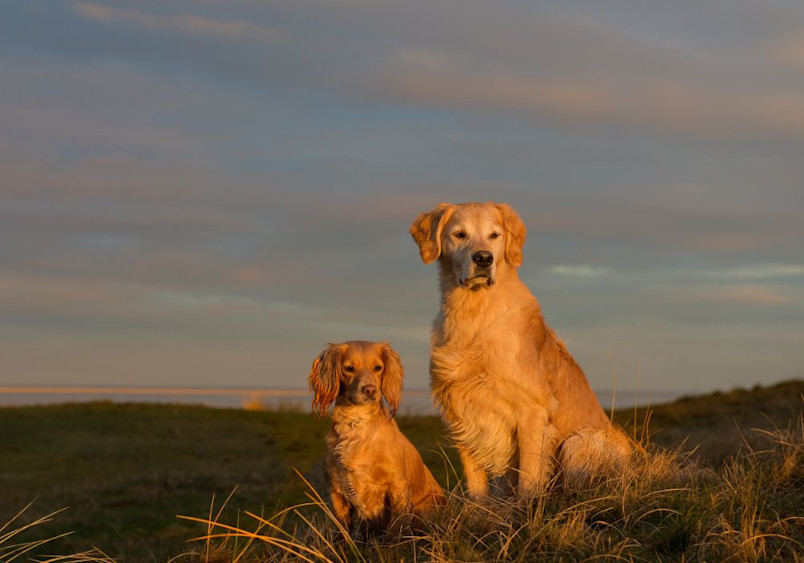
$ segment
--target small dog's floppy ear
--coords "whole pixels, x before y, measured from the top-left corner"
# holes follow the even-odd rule
[[[440,203],[431,211],[426,213],[422,213],[412,224],[409,231],[419,248],[421,257],[425,264],[429,264],[438,259],[441,254],[441,234],[446,223],[454,208],[453,204],[447,203]]]
[[[404,371],[399,354],[387,343],[381,343],[384,366],[384,370],[382,375],[381,390],[383,396],[388,403],[391,417],[393,417],[398,409],[401,399],[403,385]]]
[[[502,215],[504,225],[506,232],[506,243],[505,250],[506,260],[513,266],[518,267],[522,264],[523,256],[523,248],[527,231],[524,224],[516,212],[510,205],[503,203],[495,203],[495,205]]]
[[[314,394],[312,405],[313,411],[320,417],[325,415],[329,407],[336,399],[339,393],[341,376],[341,361],[344,350],[343,345],[329,344],[327,348],[315,359],[308,377],[309,388]]]

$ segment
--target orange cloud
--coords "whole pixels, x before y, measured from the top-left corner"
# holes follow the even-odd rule
[[[399,54],[385,72],[378,77],[378,89],[382,95],[407,103],[461,109],[510,112],[548,121],[556,121],[571,125],[605,125],[645,128],[665,133],[691,135],[708,138],[754,137],[758,134],[797,135],[804,133],[804,95],[797,91],[737,90],[685,78],[639,77],[626,80],[598,76],[553,77],[537,76],[528,70],[518,71],[475,68],[468,64],[448,57],[418,51]]]
[[[268,268],[251,265],[246,265],[235,269],[232,273],[232,281],[239,286],[260,286],[265,285],[271,280],[271,273]]]
[[[785,65],[804,70],[804,28],[797,32],[781,39],[773,43],[769,48],[771,58]]]
[[[589,264],[573,264],[571,265],[557,265],[550,268],[550,273],[558,275],[585,278],[599,277],[600,276],[606,275],[611,271],[605,267],[594,266]]]
[[[160,28],[168,30],[220,37],[227,39],[252,39],[264,41],[272,41],[280,38],[283,34],[280,30],[263,27],[249,22],[212,20],[191,14],[183,14],[164,16],[158,16],[132,10],[125,10],[92,3],[79,2],[73,5],[73,10],[84,18],[99,22],[123,21],[151,28]]]
[[[793,302],[793,299],[787,295],[781,293],[770,286],[758,284],[745,284],[719,288],[704,293],[699,296],[702,301],[745,305],[764,306],[776,306],[789,304]]]

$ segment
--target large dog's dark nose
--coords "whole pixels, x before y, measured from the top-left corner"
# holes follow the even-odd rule
[[[485,268],[489,267],[493,262],[493,256],[491,252],[487,251],[476,251],[472,256],[472,260],[478,267]]]
[[[374,385],[368,384],[370,385],[363,386],[361,390],[363,394],[367,397],[371,399],[375,397],[377,391],[377,387]]]

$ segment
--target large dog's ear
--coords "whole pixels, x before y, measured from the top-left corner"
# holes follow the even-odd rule
[[[381,343],[382,354],[384,365],[384,370],[382,375],[381,388],[382,395],[388,403],[391,417],[393,417],[398,409],[401,399],[403,385],[404,371],[400,357],[396,351],[387,343]]]
[[[339,393],[341,377],[341,360],[345,349],[343,345],[329,344],[327,348],[315,359],[308,377],[309,388],[314,394],[312,405],[313,411],[320,417],[325,415],[329,407],[336,399]]]
[[[506,243],[505,250],[506,260],[513,266],[518,267],[522,264],[523,256],[523,248],[527,232],[524,224],[516,212],[510,205],[503,203],[494,204],[502,215],[505,231],[506,229]]]
[[[444,226],[454,210],[454,206],[449,203],[440,203],[431,211],[426,213],[422,213],[412,224],[409,231],[415,241],[419,247],[421,258],[425,264],[429,264],[438,259],[441,254],[441,236]]]

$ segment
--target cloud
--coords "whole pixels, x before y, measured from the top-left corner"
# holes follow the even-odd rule
[[[796,69],[804,71],[804,28],[802,28],[779,39],[772,42],[768,49],[772,60]]]
[[[40,319],[65,320],[79,327],[99,321],[113,322],[121,327],[143,326],[156,330],[177,327],[216,331],[215,322],[227,321],[230,327],[244,328],[254,321],[263,322],[270,319],[275,322],[304,319],[313,324],[332,323],[337,317],[335,308],[239,293],[229,285],[198,287],[162,281],[115,280],[98,276],[86,277],[63,275],[55,278],[37,274],[19,274],[0,271],[0,308],[6,319],[21,314]],[[352,313],[351,322],[364,325],[376,323],[386,318],[381,312]]]
[[[737,280],[749,280],[772,279],[796,277],[804,277],[804,265],[800,264],[755,264],[741,267],[711,271],[707,271],[702,274],[704,277]]]
[[[699,248],[714,251],[745,251],[763,249],[778,243],[778,234],[774,233],[734,232],[727,232],[723,233],[709,233],[695,234],[691,237],[687,237],[688,241]]]
[[[198,4],[186,3],[180,15],[119,8],[91,2],[73,3],[73,13],[86,21],[128,23],[127,32],[158,29],[202,36],[276,41],[288,34],[304,41],[279,41],[281,49],[248,50],[241,45],[197,45],[191,50],[170,34],[140,42],[135,32],[122,41],[116,35],[99,33],[98,49],[87,49],[87,40],[72,33],[69,25],[49,27],[35,19],[27,30],[8,29],[18,40],[94,58],[115,55],[141,63],[174,66],[218,75],[226,82],[288,90],[311,87],[351,101],[370,99],[472,112],[504,112],[563,127],[645,131],[690,138],[746,140],[757,136],[799,136],[804,130],[804,95],[777,67],[762,66],[756,53],[745,54],[747,41],[739,41],[739,54],[713,51],[709,37],[687,32],[688,44],[666,40],[668,31],[658,34],[641,33],[610,15],[570,8],[530,11],[508,2],[492,8],[480,2],[390,3],[349,2],[339,6],[336,18],[329,2],[306,2],[306,18],[299,18],[293,2],[250,3],[245,17],[242,4],[231,6],[236,19],[221,21],[194,14]],[[274,29],[276,21],[286,22],[287,29]]]
[[[56,160],[74,161],[84,156],[115,155],[120,160],[147,156],[160,161],[183,161],[207,153],[207,162],[231,149],[230,131],[240,120],[253,119],[253,106],[221,84],[186,76],[179,80],[147,68],[108,60],[88,64],[74,59],[55,60],[37,55],[30,57],[14,57],[0,51],[0,66],[8,80],[7,86],[0,90],[0,129],[13,132],[13,142],[6,147],[0,144],[0,153],[14,152],[18,155],[35,155],[41,162],[46,156]],[[215,114],[225,102],[235,108],[226,110],[227,119],[215,122]],[[66,145],[70,147],[68,158],[64,158]],[[12,161],[25,160],[17,156]]]
[[[467,64],[450,64],[446,58],[437,54],[428,56],[418,50],[415,54],[400,53],[377,78],[377,88],[382,95],[401,103],[470,111],[503,112],[527,116],[536,120],[573,127],[607,127],[650,130],[656,133],[718,139],[754,139],[758,134],[790,136],[804,134],[804,96],[797,90],[750,88],[741,89],[700,80],[677,73],[663,77],[629,74],[625,78],[621,69],[614,69],[609,78],[597,73],[586,75],[580,74],[563,77],[540,75],[530,69],[474,68]]]
[[[697,325],[665,319],[636,318],[625,322],[613,321],[607,324],[556,329],[558,333],[568,344],[570,351],[586,373],[593,387],[607,388],[615,375],[618,388],[640,388],[640,396],[656,389],[693,390],[698,393],[708,389],[727,389],[737,385],[748,385],[761,381],[777,381],[785,378],[800,377],[800,362],[791,361],[800,347],[802,332],[800,328],[785,326],[771,326],[755,323],[742,323],[727,327],[719,327],[704,323]]]
[[[81,2],[73,4],[73,10],[84,18],[99,22],[122,22],[131,23],[148,28],[210,36],[231,40],[248,39],[263,41],[274,41],[282,37],[282,31],[242,21],[233,20],[223,21],[207,19],[193,14],[163,15],[154,15],[132,10],[125,10],[92,3]]]
[[[579,264],[575,265],[557,265],[550,268],[550,273],[558,275],[586,278],[598,277],[607,274],[611,271],[605,267],[600,267],[587,264]]]
[[[16,274],[0,273],[0,305],[11,306],[36,306],[46,308],[55,305],[66,306],[93,307],[108,305],[114,301],[113,293],[103,284],[73,281],[63,279],[51,280]]]
[[[742,284],[731,286],[715,288],[701,292],[694,296],[692,300],[699,300],[704,302],[756,306],[776,306],[792,304],[794,300],[789,296],[768,285],[760,284]]]
[[[321,344],[339,338],[393,338],[415,382],[427,380],[427,328],[438,306],[434,267],[424,268],[406,231],[412,219],[441,200],[498,198],[516,205],[531,231],[523,277],[534,276],[539,296],[556,326],[602,329],[585,345],[606,347],[616,342],[607,326],[648,316],[678,323],[655,338],[644,323],[620,334],[633,356],[646,341],[662,358],[661,375],[720,385],[743,367],[729,353],[751,349],[733,332],[749,322],[799,337],[782,351],[764,350],[776,362],[762,370],[772,378],[797,361],[803,304],[800,265],[789,263],[801,243],[801,98],[792,66],[768,58],[767,37],[785,37],[778,29],[729,10],[727,27],[718,13],[691,0],[659,7],[669,17],[646,19],[645,11],[557,2],[523,10],[521,3],[466,0],[391,2],[305,0],[303,18],[297,1],[202,3],[192,0],[141,2],[91,0],[49,4],[12,0],[0,22],[0,63],[6,82],[0,98],[0,164],[5,182],[0,194],[0,238],[15,242],[0,247],[0,332],[9,358],[22,343],[31,352],[13,366],[20,374],[42,365],[41,377],[150,377],[158,381],[229,377],[274,385],[302,379]],[[79,340],[54,361],[48,351],[69,333]],[[745,139],[743,144],[693,142],[689,139]],[[714,355],[707,341],[732,334]],[[791,65],[797,48],[793,33],[785,47]],[[757,15],[776,10],[756,4]]]

